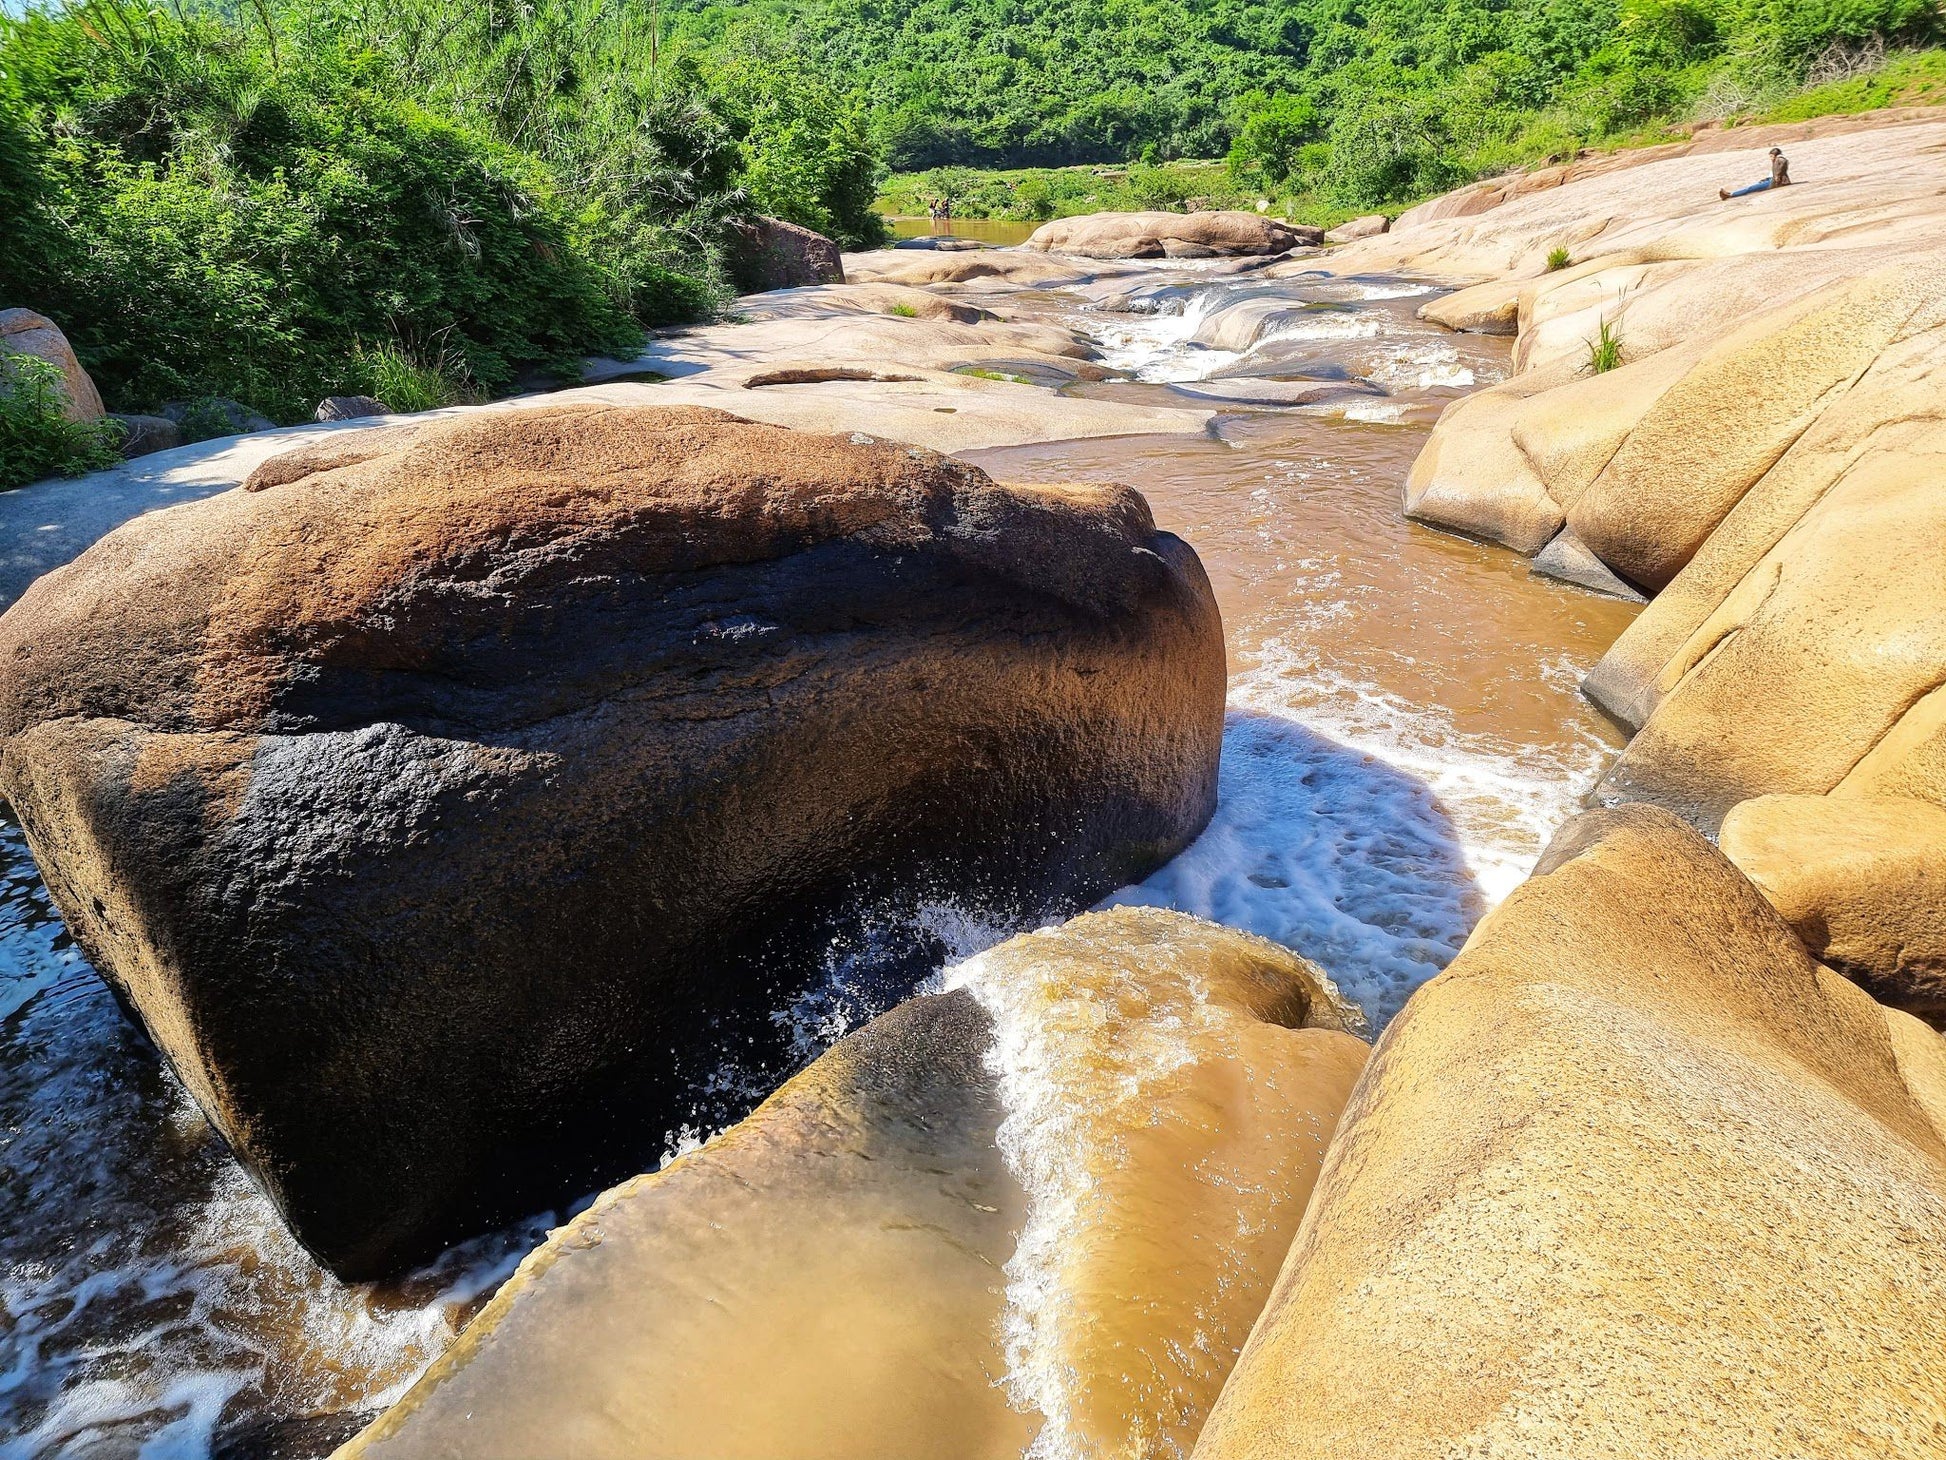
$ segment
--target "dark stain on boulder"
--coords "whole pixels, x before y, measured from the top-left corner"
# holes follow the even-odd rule
[[[976,469],[912,447],[756,425],[715,411],[578,406],[481,412],[405,430],[356,431],[267,462],[245,489],[135,519],[35,585],[0,621],[0,777],[68,926],[307,1245],[346,1277],[385,1273],[480,1227],[644,1168],[677,1124],[735,1118],[757,1092],[710,1089],[727,1052],[771,1080],[789,1069],[790,1042],[771,1014],[814,984],[832,947],[870,945],[875,914],[933,899],[1024,920],[1079,907],[1161,863],[1193,838],[1213,811],[1225,680],[1220,618],[1198,560],[1127,487],[1001,488]]]

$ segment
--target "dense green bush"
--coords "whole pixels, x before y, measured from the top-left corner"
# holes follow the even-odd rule
[[[886,238],[884,221],[874,207],[881,167],[863,98],[836,92],[821,79],[819,61],[762,23],[744,22],[702,56],[687,62],[721,106],[743,150],[742,186],[761,211],[825,233],[847,248],[875,246]]]
[[[39,358],[0,351],[0,491],[55,475],[74,475],[108,466],[119,460],[120,425],[111,421],[73,423],[63,413],[64,393],[60,369]]]
[[[891,178],[880,199],[881,206],[898,215],[919,216],[935,198],[948,202],[957,217],[1038,221],[1085,212],[1181,207],[1192,200],[1204,206],[1251,207],[1256,196],[1221,163],[1205,162],[1138,163],[1123,167],[1083,167],[989,171],[950,166]]]
[[[704,317],[731,296],[726,255],[739,220],[763,209],[859,244],[876,240],[883,226],[872,208],[879,166],[863,105],[820,84],[760,26],[721,38],[706,56],[670,54],[627,8],[592,0],[548,0],[502,8],[449,0],[265,0],[242,11],[199,0],[148,8],[125,0],[92,0],[0,19],[0,210],[9,232],[0,260],[0,304],[27,304],[60,320],[109,399],[129,409],[206,396],[231,397],[279,420],[305,419],[321,395],[394,389],[422,402],[496,393],[587,353],[630,349],[643,327]]]
[[[535,162],[403,99],[382,94],[320,50],[276,58],[241,31],[213,19],[114,12],[127,31],[104,30],[100,5],[86,15],[32,16],[8,26],[1,52],[28,118],[44,140],[36,216],[43,246],[0,259],[0,295],[60,319],[101,388],[120,404],[140,406],[206,394],[234,397],[277,419],[304,419],[319,396],[358,388],[353,360],[360,342],[388,341],[418,352],[438,341],[467,382],[486,392],[509,386],[520,370],[589,350],[624,348],[639,336],[626,308],[578,238],[578,222]]]
[[[1313,99],[1286,94],[1265,98],[1251,108],[1232,145],[1228,159],[1232,170],[1240,174],[1255,173],[1271,183],[1283,184],[1299,176],[1303,149],[1319,140],[1325,124]]]

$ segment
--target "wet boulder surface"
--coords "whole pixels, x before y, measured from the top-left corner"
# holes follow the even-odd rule
[[[933,453],[860,436],[811,436],[703,410],[581,406],[501,412],[340,435],[266,462],[242,489],[133,520],[33,587],[0,621],[0,781],[70,929],[309,1248],[344,1276],[384,1273],[483,1225],[644,1168],[677,1125],[732,1116],[789,1066],[789,1029],[773,1016],[847,950],[900,974],[938,950],[882,931],[926,902],[1029,920],[1084,904],[1165,860],[1201,830],[1214,806],[1225,672],[1220,620],[1200,564],[1127,487],[1010,488]],[[751,1079],[724,1089],[725,1055]]]
[[[832,1047],[731,1130],[667,1166],[620,1184],[535,1250],[445,1356],[336,1460],[519,1460],[560,1453],[581,1460],[850,1460],[870,1456],[947,1460],[1186,1455],[1263,1301],[1308,1201],[1333,1130],[1368,1055],[1357,1013],[1315,965],[1267,940],[1161,908],[1118,907],[1013,938],[947,973],[947,990],[906,1001]]]

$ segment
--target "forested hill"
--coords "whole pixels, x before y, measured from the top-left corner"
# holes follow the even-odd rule
[[[955,162],[1034,164],[1120,159],[1152,142],[1173,154],[1210,156],[1226,147],[1238,98],[1301,85],[1313,31],[1304,0],[861,0],[800,0],[794,8],[768,10],[770,23],[799,31],[822,62],[865,83],[893,167]],[[686,36],[715,30],[733,13],[714,5],[678,28]]]
[[[706,52],[741,25],[788,37],[823,71],[863,89],[891,167],[1034,164],[1223,155],[1256,115],[1271,149],[1356,140],[1361,131],[1389,132],[1407,152],[1480,155],[1539,123],[1570,141],[1590,140],[1713,101],[1725,114],[1790,92],[1819,66],[1841,77],[1890,47],[1934,40],[1939,12],[1927,0],[1208,0],[774,0],[768,7],[693,4],[674,22],[681,40]],[[1406,175],[1378,192],[1422,190],[1444,178]]]

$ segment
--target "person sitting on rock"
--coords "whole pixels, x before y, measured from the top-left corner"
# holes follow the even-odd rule
[[[1779,187],[1790,186],[1788,163],[1780,148],[1774,147],[1770,150],[1770,177],[1737,190],[1719,189],[1719,197],[1725,200]]]

